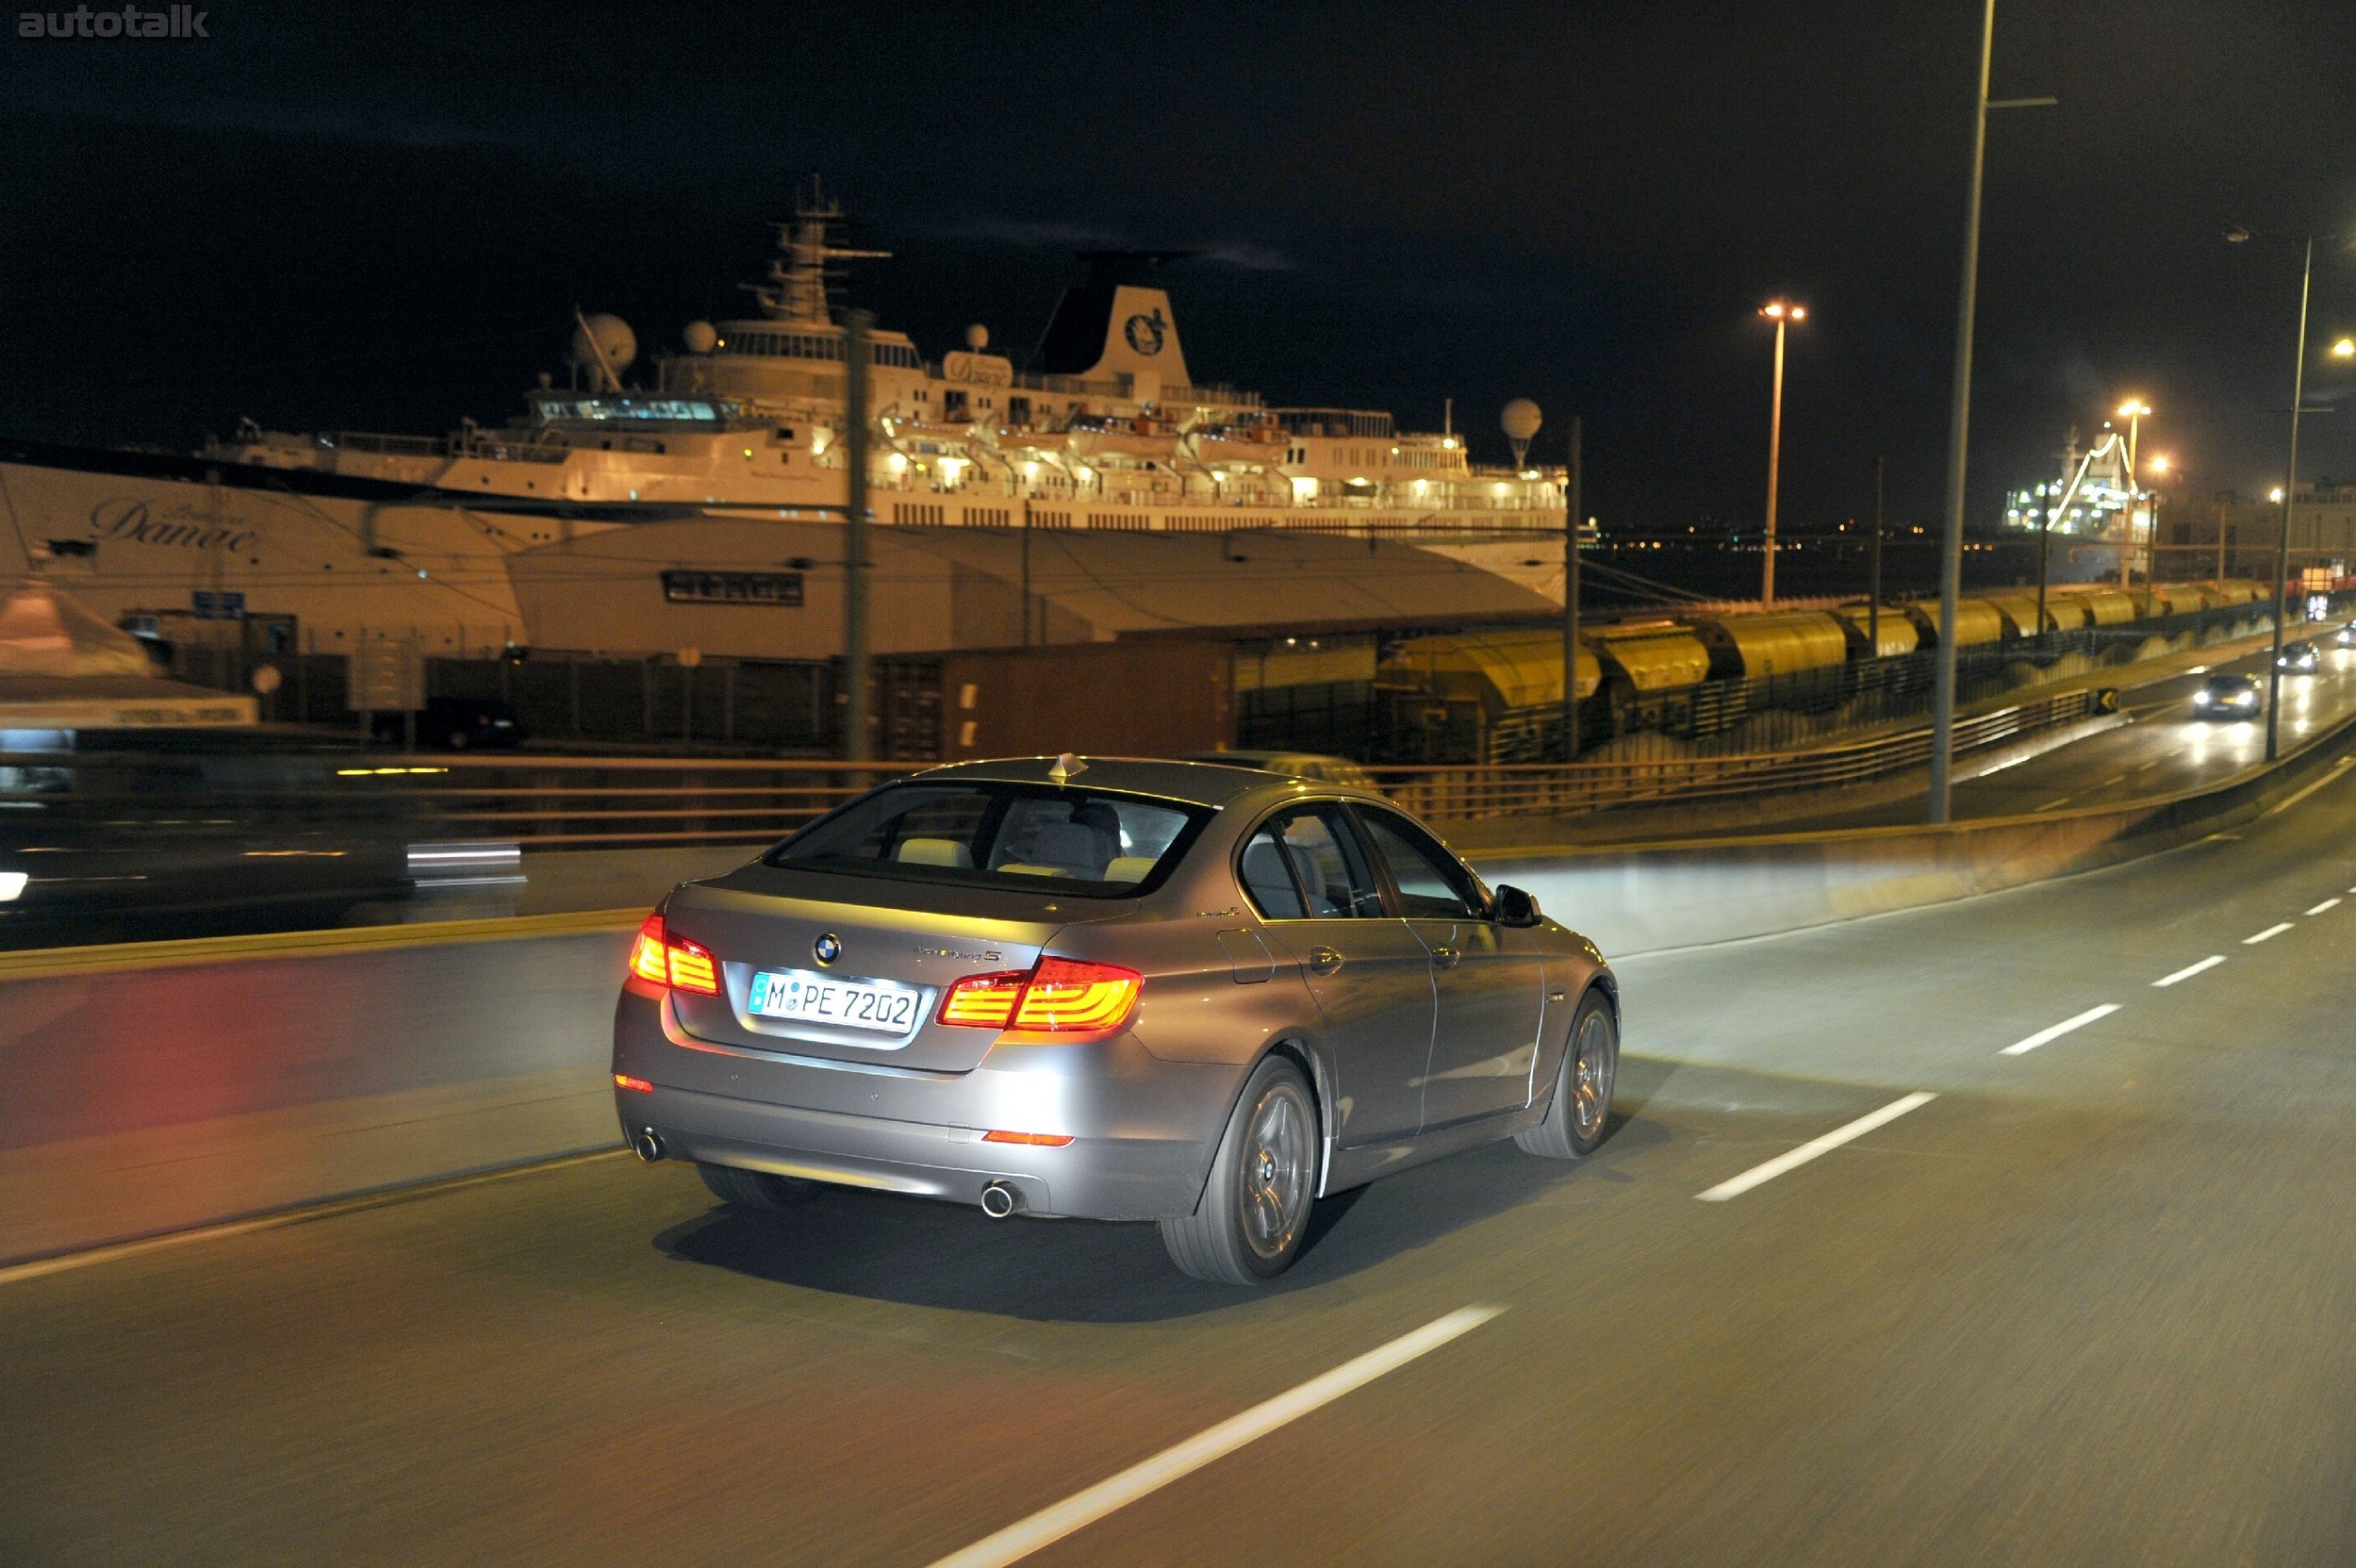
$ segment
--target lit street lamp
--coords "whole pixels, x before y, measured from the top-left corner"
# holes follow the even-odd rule
[[[2304,236],[2302,275],[2286,470],[2283,484],[2270,494],[2282,507],[2278,543],[2272,653],[2269,663],[2265,759],[2270,763],[2279,757],[2279,704],[2282,648],[2287,607],[2287,569],[2292,519],[2296,502],[2298,449],[2308,352],[2309,307],[2312,281],[2315,235]],[[2356,358],[2356,339],[2343,338],[2334,342],[2329,352],[2337,358]],[[2249,230],[2235,228],[2224,236],[2230,243],[2247,242],[2252,236]],[[2344,240],[2347,236],[2327,237]]]
[[[2123,589],[2130,586],[2134,555],[2135,503],[2140,490],[2137,464],[2137,454],[2140,418],[2154,412],[2150,406],[2139,399],[2130,399],[2119,407],[2117,414],[2130,419],[2126,461],[2128,502],[2119,564],[2119,584]],[[2151,574],[2148,565],[2147,578]]]
[[[1787,326],[1806,318],[1805,306],[1778,298],[1761,307],[1759,314],[1775,322],[1771,419],[1771,442],[1768,471],[1762,597],[1762,608],[1773,608],[1780,454],[1780,435]]]

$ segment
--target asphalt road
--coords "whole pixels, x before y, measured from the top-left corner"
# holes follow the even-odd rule
[[[1277,1288],[1258,1295],[1195,1284],[1168,1270],[1151,1228],[1014,1221],[876,1195],[831,1194],[784,1217],[750,1218],[716,1208],[689,1170],[602,1158],[39,1276],[0,1276],[0,1563],[930,1564],[1162,1455],[1125,1494],[1050,1517],[1031,1563],[2311,1564],[2356,1559],[2356,789],[2347,769],[2309,798],[2232,835],[2095,876],[1796,934],[1629,960],[1621,1127],[1595,1160],[1564,1167],[1495,1147],[1326,1203],[1309,1256]],[[1456,1337],[1407,1346],[1274,1411],[1267,1402],[1437,1322]],[[1258,1409],[1215,1458],[1178,1446]],[[1819,1142],[1879,1113],[1880,1124],[1832,1148]]]

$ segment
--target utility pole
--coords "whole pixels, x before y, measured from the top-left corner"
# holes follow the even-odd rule
[[[1934,826],[1950,821],[1956,672],[1956,634],[1965,502],[1965,484],[1985,144],[1996,0],[1985,0],[1978,74],[1952,383],[1945,521],[1941,551],[1939,631],[1935,668],[1934,718],[1927,817]]]
[[[869,417],[869,339],[873,320],[871,313],[856,309],[846,314],[844,335],[847,403],[844,666],[846,688],[842,750],[846,761],[864,762],[870,759],[867,544]]]
[[[1565,603],[1563,632],[1563,712],[1566,761],[1575,762],[1578,755],[1577,652],[1579,644],[1581,599],[1580,563],[1578,552],[1582,503],[1582,419],[1574,413],[1570,421],[1569,458],[1566,478],[1566,520],[1564,540]]]
[[[1880,602],[1883,596],[1884,473],[1884,459],[1877,455],[1873,468],[1873,495],[1872,528],[1869,550],[1870,574],[1869,596],[1869,657],[1878,659],[1882,652],[1879,635]]]
[[[2048,554],[2050,544],[2049,524],[2053,508],[2040,501],[2036,532],[2037,551],[2037,593],[2036,605],[2037,624],[2040,636],[2045,629],[2050,571]]]
[[[2299,420],[2303,405],[2303,379],[2306,357],[2314,240],[2311,235],[2305,244],[2288,454],[2282,492],[2282,511],[2277,555],[2272,645],[2269,666],[2265,758],[2270,764],[2279,757],[2279,704],[2282,654],[2287,606],[2287,563],[2296,493]]]

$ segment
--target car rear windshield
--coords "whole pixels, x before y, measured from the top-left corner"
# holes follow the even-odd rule
[[[1203,806],[1104,791],[974,781],[895,784],[854,801],[793,835],[766,857],[768,864],[923,882],[1116,898],[1137,897],[1160,884],[1212,814]]]

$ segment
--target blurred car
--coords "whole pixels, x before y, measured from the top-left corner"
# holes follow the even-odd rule
[[[2301,641],[2285,645],[2277,656],[2276,665],[2281,671],[2298,674],[2314,674],[2319,669],[2320,652],[2315,642]]]
[[[644,1160],[692,1159],[715,1195],[742,1209],[784,1209],[823,1182],[975,1203],[987,1213],[1156,1221],[1175,1265],[1204,1279],[1248,1285],[1281,1273],[1297,1256],[1314,1198],[1506,1136],[1543,1157],[1584,1157],[1605,1139],[1620,1043],[1617,984],[1593,945],[1545,917],[1526,891],[1488,887],[1428,831],[1370,791],[1178,762],[1085,761],[1068,756],[945,767],[868,791],[731,874],[680,885],[647,920],[632,949],[616,1015],[612,1066],[623,1135]]]
[[[2338,629],[2333,637],[2334,646],[2343,649],[2356,649],[2356,622],[2352,622]]]
[[[338,769],[337,757],[234,751],[229,737],[198,736],[203,751],[163,750],[171,736],[140,735],[140,750],[63,752],[0,765],[0,949],[333,925],[372,912],[390,913],[413,893],[407,850],[424,820],[416,803],[364,769]]]
[[[1184,760],[1277,773],[1299,779],[1349,784],[1364,789],[1378,789],[1363,766],[1349,758],[1327,754],[1275,751],[1218,751],[1188,753]]]
[[[436,697],[415,714],[416,742],[420,748],[453,751],[512,748],[530,737],[511,704],[496,699]],[[373,719],[373,734],[382,743],[398,744],[405,740],[404,713],[378,713]]]
[[[2260,685],[2254,677],[2243,674],[2218,673],[2209,676],[2193,696],[2194,717],[2216,719],[2248,718],[2260,711],[2262,701]]]

